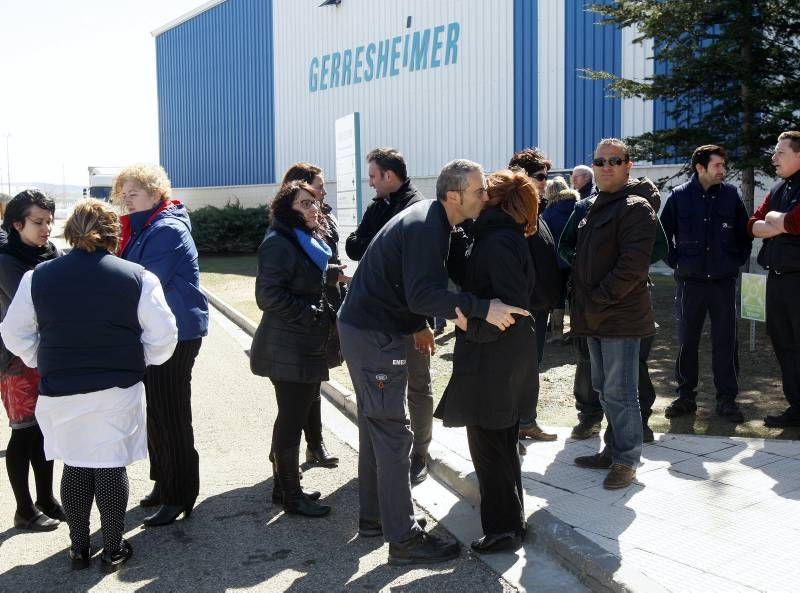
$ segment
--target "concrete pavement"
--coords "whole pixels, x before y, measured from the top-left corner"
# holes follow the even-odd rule
[[[800,441],[660,434],[654,443],[645,445],[636,485],[621,491],[605,491],[601,485],[606,471],[577,468],[571,461],[577,456],[595,452],[601,448],[600,437],[581,442],[568,438],[570,430],[562,427],[557,441],[548,443],[528,442],[522,467],[529,526],[536,542],[557,556],[594,590],[605,591],[728,593],[789,592],[798,591],[800,540]],[[437,422],[429,455],[432,474],[449,485],[466,501],[478,505],[479,493],[463,429],[446,429]],[[507,580],[522,589],[530,586],[529,577],[536,572],[520,556],[492,557],[492,561]],[[330,381],[323,390],[327,397],[350,416],[355,416],[355,396],[342,386]],[[252,322],[242,317],[237,320],[246,331],[253,331]],[[224,310],[230,308],[223,302],[216,302]]]
[[[145,529],[140,525],[147,511],[138,507],[138,500],[150,490],[147,461],[128,467],[131,489],[126,520],[126,536],[134,547],[134,557],[118,574],[102,575],[96,564],[86,571],[70,572],[67,559],[68,531],[66,524],[49,533],[32,533],[11,529],[15,503],[6,477],[0,480],[0,591],[147,591],[310,591],[470,591],[511,592],[514,587],[465,549],[459,559],[442,564],[412,568],[397,568],[386,565],[388,546],[379,538],[366,539],[357,537],[357,453],[347,444],[354,439],[354,426],[343,414],[324,400],[325,441],[342,462],[337,470],[314,468],[305,471],[304,486],[319,489],[334,511],[326,518],[314,520],[288,516],[269,500],[272,482],[267,455],[276,408],[270,381],[251,375],[246,353],[251,339],[228,320],[212,309],[210,335],[204,341],[193,375],[193,406],[196,443],[201,462],[201,490],[193,515],[168,527]],[[430,510],[429,527],[436,533],[446,535],[448,529],[469,538],[478,522],[477,510],[431,479],[416,491],[421,506]],[[588,593],[575,577],[541,550],[531,550],[530,560],[538,569],[537,590]],[[102,545],[97,510],[92,514],[93,545]],[[0,448],[8,442],[9,428],[0,427]],[[55,488],[60,482],[61,462],[56,463]]]

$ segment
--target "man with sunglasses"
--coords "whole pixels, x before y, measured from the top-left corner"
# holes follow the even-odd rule
[[[573,287],[572,331],[574,335],[587,337],[593,387],[599,392],[602,408],[608,420],[608,427],[604,436],[605,447],[599,454],[577,457],[574,462],[580,467],[610,469],[602,485],[607,489],[625,488],[633,482],[640,459],[643,440],[642,423],[638,398],[639,351],[642,338],[655,335],[655,323],[648,287],[648,273],[657,231],[657,217],[648,200],[632,193],[631,188],[640,182],[630,180],[631,161],[628,146],[617,138],[603,139],[597,146],[592,164],[598,192],[590,210],[578,224],[573,271]]]
[[[740,267],[749,259],[752,243],[747,231],[748,214],[736,188],[725,182],[727,153],[721,146],[705,145],[695,149],[691,161],[693,174],[690,180],[675,188],[665,204],[661,219],[670,246],[666,262],[674,271],[676,286],[675,300],[679,351],[675,364],[676,389],[677,397],[665,410],[665,417],[674,418],[695,413],[698,379],[698,350],[702,331],[707,313],[711,320],[712,362],[717,415],[735,423],[744,422],[744,417],[735,400],[738,393],[738,349],[736,303],[736,283]]]

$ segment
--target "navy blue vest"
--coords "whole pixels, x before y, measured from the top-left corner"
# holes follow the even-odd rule
[[[69,254],[37,266],[32,277],[31,293],[39,329],[38,369],[40,376],[39,394],[50,396],[70,395],[97,391],[114,387],[127,388],[142,380],[145,370],[144,353],[140,338],[142,332],[137,312],[142,286],[143,267],[116,257],[101,249],[91,253],[74,248]]]

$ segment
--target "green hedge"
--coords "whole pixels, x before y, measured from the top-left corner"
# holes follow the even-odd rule
[[[208,206],[191,211],[192,235],[199,252],[206,254],[236,254],[256,252],[265,234],[269,224],[269,212],[266,206],[261,206],[245,208],[236,200],[222,207]]]

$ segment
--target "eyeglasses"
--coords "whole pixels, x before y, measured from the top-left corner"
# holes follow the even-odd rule
[[[536,180],[540,182],[545,181],[547,178],[547,174],[545,173],[540,172],[533,175],[531,177]]]
[[[611,166],[616,167],[620,166],[624,163],[628,162],[629,158],[615,157],[611,157],[607,159],[598,157],[593,159],[592,162],[593,166],[598,167],[603,167],[607,164]]]
[[[294,202],[295,205],[299,205],[302,209],[307,210],[314,208],[319,209],[320,207],[318,201],[309,199],[303,199],[298,201]]]
[[[460,194],[467,193],[474,193],[479,199],[483,197],[483,195],[487,192],[487,188],[483,187],[470,191],[466,190],[468,189],[457,190]]]

